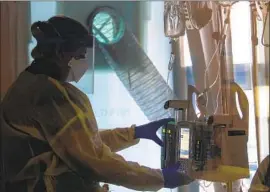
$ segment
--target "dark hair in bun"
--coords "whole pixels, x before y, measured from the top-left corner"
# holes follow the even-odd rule
[[[87,29],[82,24],[75,20],[71,18],[63,16],[55,16],[46,21],[47,22],[40,21],[33,23],[31,27],[31,31],[33,36],[37,41],[37,46],[33,49],[31,54],[34,59],[45,57],[54,57],[57,52],[72,52],[83,46],[88,47],[93,47],[93,38],[92,34],[89,34]]]
[[[33,36],[37,41],[38,42],[48,38],[57,38],[61,39],[61,37],[59,33],[56,30],[53,25],[48,22],[45,22],[40,21],[33,23],[31,27],[31,31]]]
[[[34,59],[36,59],[45,56],[50,57],[54,55],[56,50],[57,44],[59,45],[62,40],[60,35],[56,30],[53,25],[48,22],[39,21],[34,23],[33,23],[31,27],[31,32],[33,36],[36,40],[37,42],[37,46],[33,49],[31,54]]]

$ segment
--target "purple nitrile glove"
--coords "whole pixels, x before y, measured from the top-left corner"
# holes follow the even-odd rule
[[[171,121],[175,121],[175,119],[173,118],[165,118],[160,120],[151,122],[147,124],[138,126],[135,127],[135,139],[141,138],[144,139],[148,139],[153,141],[158,144],[158,145],[163,146],[163,143],[159,138],[156,133],[159,128],[165,125],[169,122]]]
[[[180,167],[180,163],[178,161],[178,163],[170,167],[162,169],[162,172],[164,180],[164,188],[168,188],[172,189],[180,186],[187,185],[195,180],[191,178],[187,175],[179,171]]]

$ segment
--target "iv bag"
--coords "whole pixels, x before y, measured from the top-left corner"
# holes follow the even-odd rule
[[[165,36],[172,38],[177,38],[180,36],[186,35],[185,34],[185,20],[184,15],[185,14],[181,13],[181,8],[180,1],[165,1],[164,4],[164,28]]]
[[[186,2],[188,8],[190,13],[190,20],[192,21],[192,25],[197,29],[201,29],[202,28],[208,24],[212,17],[212,10],[208,4],[210,3],[208,2],[199,1],[195,2]]]

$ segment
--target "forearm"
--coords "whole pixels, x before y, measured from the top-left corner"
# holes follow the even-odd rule
[[[112,184],[119,185],[132,189],[140,191],[156,191],[162,188],[164,184],[163,175],[159,169],[152,169],[147,167],[141,166],[137,163],[131,162],[127,162],[123,157],[112,152],[109,147],[102,143],[98,135],[91,137],[91,141],[96,141],[93,143],[89,142],[88,143],[89,139],[85,133],[81,132],[74,132],[71,134],[66,135],[65,139],[68,139],[69,142],[65,148],[66,152],[65,152],[67,161],[71,163],[74,168],[79,175],[86,176],[92,171],[103,179],[99,181],[107,182]],[[69,139],[69,135],[72,135]]]
[[[164,187],[164,181],[162,173],[160,169],[153,169],[148,167],[142,166],[135,162],[126,161],[123,157],[114,153],[108,152],[109,156],[105,156],[103,162],[109,166],[105,169],[99,170],[99,174],[106,178],[106,182],[113,184],[122,186],[131,189],[141,191],[157,191]],[[106,151],[106,149],[103,150]]]
[[[139,142],[139,139],[134,139],[134,134],[135,130],[134,126],[129,127],[131,128],[120,128],[103,130],[99,131],[100,136],[104,144],[105,144],[110,147],[111,151],[113,152],[117,152],[127,148],[136,144]]]

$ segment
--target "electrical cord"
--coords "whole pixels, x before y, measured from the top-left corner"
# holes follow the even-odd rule
[[[168,65],[168,70],[166,82],[168,86],[169,84],[169,78],[171,73],[173,69],[173,65],[175,62],[175,55],[173,51],[173,49],[170,56],[170,59]],[[170,39],[170,42],[168,43],[172,44],[174,39]],[[170,95],[169,90],[168,88],[167,93],[168,97]],[[172,98],[167,98],[170,99],[174,99]]]
[[[173,70],[173,65],[175,61],[175,56],[172,51],[170,58],[168,66],[168,68],[167,81],[166,79],[167,84],[168,84],[171,71]]]
[[[220,85],[216,99],[216,107],[214,112],[214,116],[216,114],[219,106],[219,102],[218,101],[221,90],[221,86]]]
[[[219,41],[217,45],[216,49],[213,54],[209,62],[206,66],[204,73],[204,88],[203,92],[198,95],[196,104],[198,108],[198,104],[199,102],[198,100],[199,98],[205,95],[207,97],[205,98],[206,102],[204,106],[206,110],[207,109],[208,103],[208,92],[216,83],[217,82],[220,75],[219,70],[220,72],[220,64],[218,61],[218,73],[214,81],[211,85],[207,87],[207,79],[208,71],[215,57],[219,50],[221,50],[222,52],[223,45],[228,27],[228,23],[226,21],[227,20],[230,18],[230,10],[233,5],[240,1],[234,1],[236,2],[231,2],[224,4],[220,4],[222,3],[218,4],[223,7],[229,7],[229,14],[227,14],[225,21],[225,26],[221,29],[222,33],[221,32],[222,37]],[[191,4],[187,2],[185,2],[185,5],[190,12],[191,6]],[[195,25],[191,22],[191,23],[195,29],[197,29]],[[218,101],[215,102],[217,103],[216,105],[218,109]],[[167,78],[167,83],[168,81],[168,76]],[[215,111],[217,110],[216,108]],[[218,96],[217,99],[218,100]],[[219,54],[220,56],[220,53]],[[169,77],[169,74],[168,75]],[[218,95],[219,97],[219,94]]]
[[[228,13],[225,20],[225,24],[221,31],[222,31],[221,36],[222,34],[222,37],[220,41],[218,43],[216,49],[213,54],[209,62],[206,66],[204,73],[204,91],[198,95],[197,99],[198,101],[198,98],[204,95],[206,96],[206,103],[205,108],[207,108],[208,104],[208,92],[216,83],[217,82],[220,75],[219,70],[220,72],[220,62],[218,62],[218,73],[214,81],[211,85],[207,87],[207,81],[206,83],[208,71],[215,57],[219,50],[220,50],[219,55],[222,53],[225,41],[227,29],[228,29],[228,22],[226,22],[230,17],[230,11],[231,7],[233,4],[230,5],[228,9]],[[215,113],[217,112],[218,104],[218,98],[220,93],[221,88],[219,88],[219,91],[217,95],[216,102],[216,108],[214,112]]]
[[[219,71],[220,69],[220,64],[218,61],[218,73],[213,83],[208,87],[207,87],[206,83],[207,85],[207,77],[208,71],[216,54],[218,53],[218,50],[220,50],[221,42],[222,44],[221,40],[218,44],[216,49],[211,59],[206,67],[204,74],[204,91],[200,94],[199,94],[197,99],[204,94],[206,95],[206,102],[205,107],[209,106],[208,105],[208,93],[207,93],[216,83],[220,75]]]
[[[204,186],[200,183],[199,182],[199,186],[203,189],[204,192],[208,192],[207,191]]]
[[[270,47],[270,44],[266,44],[264,41],[264,36],[266,28],[267,20],[269,13],[270,7],[270,3],[268,3],[266,16],[264,21],[263,24],[263,30],[261,38],[261,44],[266,47]]]
[[[169,78],[171,73],[173,69],[173,65],[175,62],[175,55],[173,51],[173,47],[171,52],[169,61],[168,66],[168,71],[166,80],[166,84],[169,85]],[[169,44],[171,44],[177,39],[170,38]],[[169,90],[168,88],[167,92],[167,96],[168,96],[170,95]],[[167,98],[170,99],[174,99],[172,98]]]
[[[206,106],[204,107],[207,107],[208,103],[208,96],[207,92],[211,89],[216,82],[216,80],[217,78],[215,80],[212,84],[212,85],[207,88],[207,87],[206,83],[207,84],[206,80],[207,82],[207,77],[208,71],[211,65],[213,60],[219,49],[220,43],[222,42],[219,42],[215,51],[214,54],[213,54],[211,59],[207,65],[205,70],[204,73],[204,91],[206,95]],[[219,63],[218,71],[219,71],[220,65]],[[217,76],[218,78],[219,74],[219,72]]]
[[[206,188],[211,187],[209,186],[213,183],[211,182],[210,181],[208,185],[204,184],[207,182],[206,181],[203,181],[205,189]]]
[[[212,183],[211,181],[208,185],[205,185],[205,181],[201,181],[203,182],[203,186],[202,183],[199,182],[199,186],[205,191],[203,192],[207,192],[206,188],[209,188]]]

